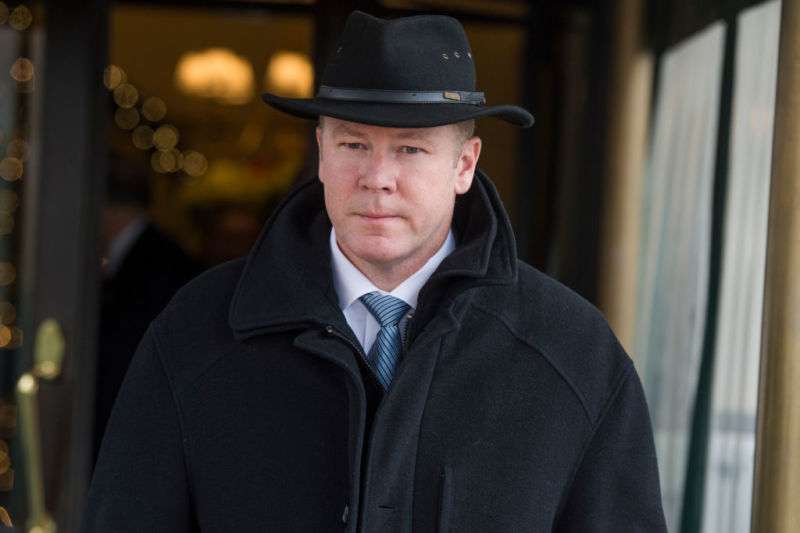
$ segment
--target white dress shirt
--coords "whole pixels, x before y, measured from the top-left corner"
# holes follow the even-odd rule
[[[367,354],[370,350],[380,328],[379,323],[359,299],[363,295],[372,292],[394,296],[406,302],[411,308],[409,312],[399,323],[400,331],[405,333],[405,324],[412,315],[417,305],[418,293],[441,263],[456,247],[455,239],[451,230],[440,249],[418,270],[390,292],[380,290],[360,271],[347,258],[340,249],[336,240],[335,229],[331,228],[330,241],[334,287],[338,297],[339,305],[347,321]]]

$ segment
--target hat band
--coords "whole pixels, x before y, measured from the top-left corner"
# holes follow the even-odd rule
[[[435,103],[483,105],[485,102],[484,92],[452,91],[411,91],[368,89],[357,89],[333,87],[321,85],[316,97],[336,100],[369,102],[378,103],[397,103],[402,104]]]

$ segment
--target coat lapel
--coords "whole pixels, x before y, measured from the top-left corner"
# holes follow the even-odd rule
[[[237,285],[229,311],[229,322],[237,338],[245,338],[271,328],[288,329],[299,326],[336,324],[340,326],[343,318],[338,306],[332,280],[329,249],[327,243],[331,226],[324,208],[320,184],[309,182],[298,188],[285,199],[268,221],[250,253]]]

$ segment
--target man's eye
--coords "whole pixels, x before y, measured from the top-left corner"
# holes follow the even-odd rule
[[[402,153],[411,154],[415,154],[423,152],[422,148],[410,146],[404,146],[400,149]]]
[[[362,143],[350,142],[348,143],[343,143],[344,146],[349,149],[355,150],[359,150],[364,148],[364,146]]]

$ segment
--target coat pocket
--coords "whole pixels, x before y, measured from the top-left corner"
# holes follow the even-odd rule
[[[451,516],[453,509],[454,488],[453,490],[454,477],[451,465],[443,465],[440,480],[440,494],[439,505],[438,528],[438,533],[446,533],[450,530]]]

